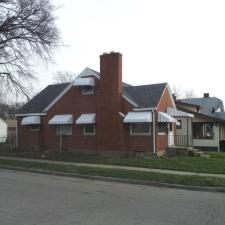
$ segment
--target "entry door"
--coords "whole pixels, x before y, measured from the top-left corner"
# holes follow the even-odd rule
[[[170,146],[174,146],[174,136],[173,125],[174,124],[170,123],[168,125],[168,144],[169,148]]]

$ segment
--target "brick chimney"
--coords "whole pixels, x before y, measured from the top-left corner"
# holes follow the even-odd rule
[[[203,96],[205,98],[209,98],[209,93],[204,93]]]
[[[122,54],[117,52],[111,52],[109,53],[105,53],[100,56],[100,76],[98,97],[97,116],[97,148],[100,150],[111,150],[109,151],[117,150],[121,150],[122,146],[123,138],[123,123],[120,115],[119,114],[121,106],[122,82]]]

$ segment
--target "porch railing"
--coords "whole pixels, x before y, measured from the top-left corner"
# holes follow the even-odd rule
[[[175,135],[174,138],[175,146],[182,147],[193,147],[193,139],[191,135]]]

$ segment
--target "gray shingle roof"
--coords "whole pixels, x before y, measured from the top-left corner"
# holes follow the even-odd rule
[[[167,83],[160,83],[156,84],[144,85],[138,86],[124,87],[123,90],[123,94],[137,104],[139,108],[140,107],[147,108],[147,107],[151,108],[152,107],[156,107],[158,104],[165,88],[166,88]]]
[[[50,85],[48,86],[38,94],[26,104],[21,108],[17,111],[17,114],[37,113],[39,113],[43,112],[44,108],[48,106],[69,84],[70,83],[63,83],[65,84],[60,84]]]
[[[150,85],[132,86],[126,83],[123,83],[123,94],[129,99],[134,102],[139,106],[137,107],[156,107],[158,104],[164,90],[167,84],[168,83],[152,84]],[[66,88],[69,84],[70,83],[66,83],[64,84],[49,85],[37,95],[20,109],[17,112],[17,114],[40,113],[42,113],[45,108]]]
[[[215,112],[219,109],[222,111],[224,111],[223,101],[218,98],[214,97],[210,97],[208,98],[195,98],[183,99],[179,99],[179,101],[184,103],[195,104],[200,106],[200,110],[199,112],[203,114],[211,116],[215,116],[214,113]]]

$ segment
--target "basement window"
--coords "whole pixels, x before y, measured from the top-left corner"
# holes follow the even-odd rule
[[[95,135],[95,124],[85,124],[84,127],[84,135]]]
[[[130,127],[130,135],[150,135],[151,133],[151,127],[149,123],[132,123]]]
[[[82,89],[82,95],[93,95],[94,93],[94,87],[90,86],[83,86]]]
[[[56,135],[59,136],[59,135],[66,136],[72,135],[72,125],[59,125],[58,127],[57,125],[56,131]]]

